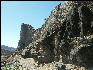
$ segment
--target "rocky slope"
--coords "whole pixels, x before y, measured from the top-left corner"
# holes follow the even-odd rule
[[[72,66],[72,68],[72,70],[76,69],[80,67],[83,67],[83,70],[90,69],[88,70],[93,70],[92,65],[93,67],[93,55],[92,57],[93,51],[93,2],[91,1],[67,1],[63,4],[59,4],[54,10],[52,10],[50,15],[49,18],[46,19],[45,23],[40,29],[34,30],[31,29],[31,31],[29,30],[29,26],[28,24],[25,28],[24,26],[27,24],[23,25],[22,26],[21,37],[19,43],[20,41],[18,55],[20,52],[21,57],[18,60],[18,64],[17,64],[20,70],[24,69],[23,70],[43,70],[43,69],[50,70],[70,70]],[[35,62],[34,64],[31,62]],[[31,59],[31,61],[29,61],[30,59]],[[23,63],[21,62],[22,60],[23,62]],[[31,58],[33,58],[33,61],[32,59]],[[71,67],[70,64],[72,65]],[[39,66],[42,65],[44,66]],[[81,68],[80,70],[82,70]],[[27,32],[24,32],[25,31]],[[22,41],[24,42],[21,42]],[[21,44],[23,45],[20,45]],[[40,68],[42,69],[39,69]]]
[[[12,55],[14,52],[15,54],[16,48],[10,47],[3,45],[1,45],[1,62],[6,61],[6,59]]]
[[[4,62],[6,62],[6,61],[9,57],[15,53],[16,52],[12,50],[12,51],[7,50],[3,49],[1,49],[1,66],[5,65]]]

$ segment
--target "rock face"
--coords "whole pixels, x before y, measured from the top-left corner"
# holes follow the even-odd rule
[[[45,23],[40,29],[34,30],[31,26],[26,24],[22,24],[21,28],[21,32],[19,44],[20,48],[24,49],[23,50],[21,54],[23,58],[33,58],[40,63],[47,63],[55,61],[59,61],[60,60],[60,56],[62,56],[62,59],[63,63],[71,63],[77,65],[88,67],[90,66],[91,67],[93,63],[93,55],[92,57],[93,51],[93,5],[92,7],[93,3],[92,1],[69,1],[62,4],[60,4],[53,10],[52,11],[49,17],[49,18],[46,19]]]
[[[18,49],[24,49],[25,47],[26,46],[30,43],[32,42],[32,37],[35,31],[31,25],[27,24],[22,23],[24,24],[21,25],[20,38],[18,45]]]

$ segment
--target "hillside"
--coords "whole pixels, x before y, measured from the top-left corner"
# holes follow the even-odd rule
[[[10,47],[3,45],[1,45],[1,48],[5,50],[11,51],[15,51],[16,49],[17,48]]]
[[[1,64],[2,66],[4,61],[5,61],[11,56],[15,53],[16,49],[16,48],[5,46],[6,45],[1,45]]]
[[[42,25],[42,27],[36,30],[30,25],[28,24],[24,24],[24,23],[21,25],[20,38],[18,45],[18,50],[13,58],[8,63],[9,66],[13,68],[16,67],[17,69],[18,70],[93,70],[93,1],[67,1],[63,4],[61,4],[61,3],[55,7],[56,8],[52,10],[50,15],[49,18],[47,18],[44,25]]]

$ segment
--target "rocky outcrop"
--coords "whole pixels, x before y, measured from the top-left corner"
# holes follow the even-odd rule
[[[33,29],[33,27],[31,25],[27,24],[22,23],[24,24],[21,25],[20,38],[18,45],[18,49],[24,49],[28,44],[32,42],[33,38],[32,40],[32,37],[35,31],[35,29]]]
[[[50,63],[55,61],[58,62],[60,61],[60,56],[62,56],[62,62],[67,64],[69,63],[80,66],[89,67],[89,66],[92,67],[93,61],[93,55],[92,57],[93,51],[92,53],[93,49],[93,5],[92,7],[93,2],[91,1],[68,1],[63,4],[59,4],[54,10],[52,10],[50,15],[49,18],[47,18],[44,25],[42,25],[42,27],[36,30],[34,30],[31,26],[26,24],[22,24],[21,29],[21,35],[19,43],[19,47],[22,49],[23,49],[21,54],[22,58],[26,59],[28,58],[32,58],[37,62],[40,64],[45,63]]]

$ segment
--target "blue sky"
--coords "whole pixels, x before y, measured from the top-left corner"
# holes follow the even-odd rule
[[[45,22],[45,20],[44,19],[49,17],[50,14],[53,9],[60,3],[65,3],[62,1],[1,1],[1,45],[5,45],[11,47],[17,47],[19,39],[20,39],[20,35],[21,25],[23,23],[32,25],[35,29],[40,28]]]

